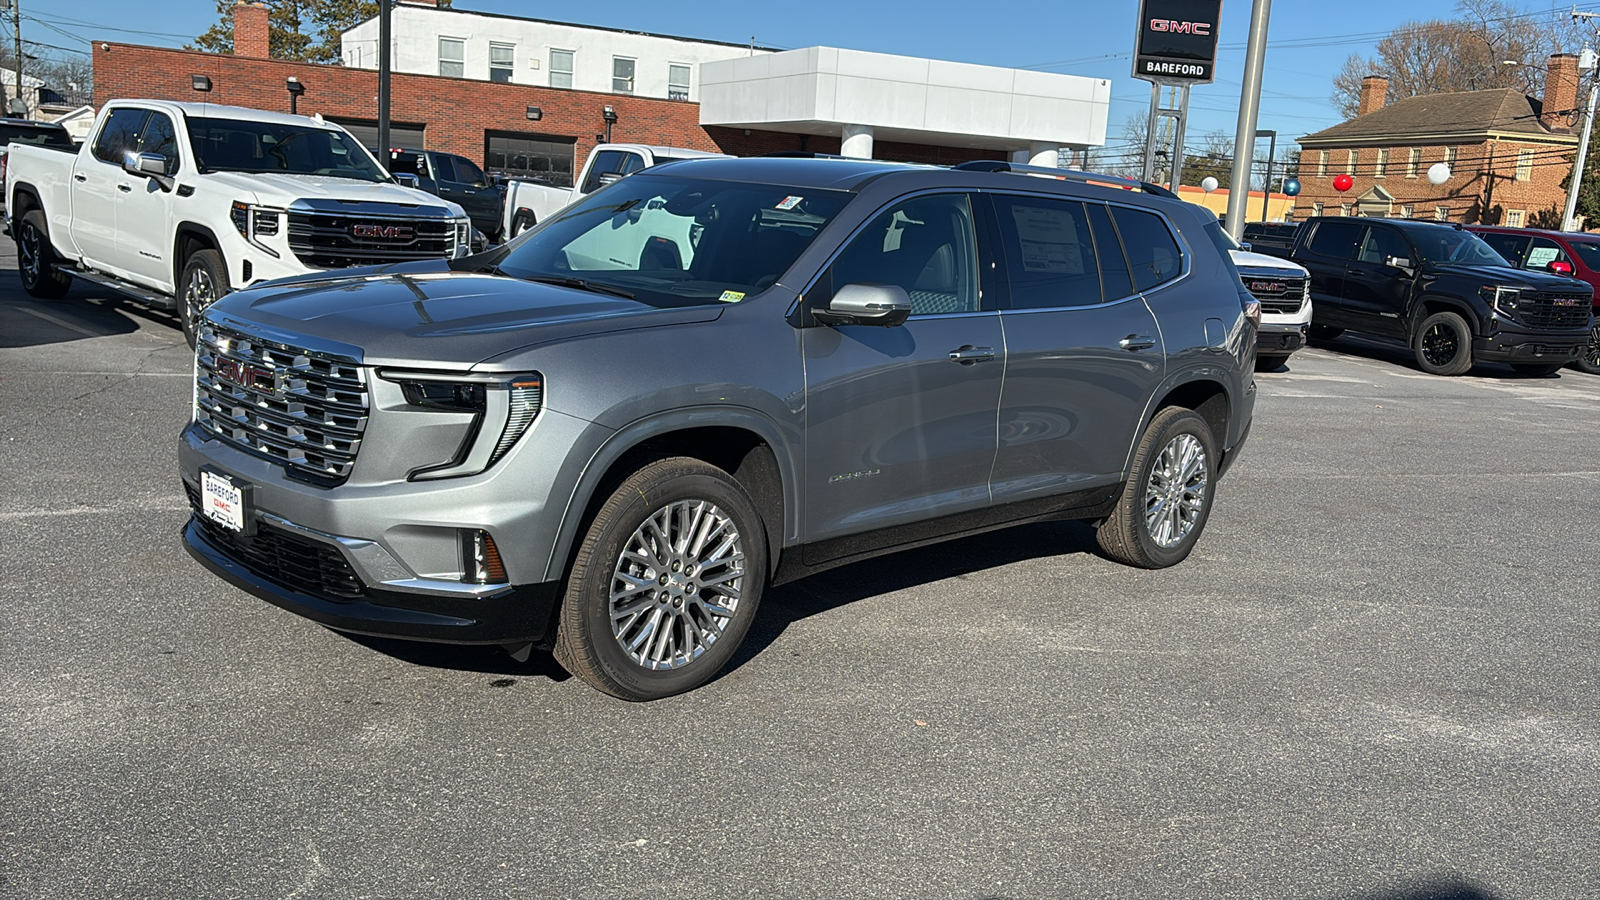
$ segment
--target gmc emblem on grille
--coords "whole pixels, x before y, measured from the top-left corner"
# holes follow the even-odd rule
[[[1553,299],[1554,305],[1568,307],[1574,307],[1587,304],[1582,297],[1557,297]]]
[[[395,225],[379,225],[364,223],[353,224],[350,231],[355,238],[372,238],[388,240],[411,240],[414,235],[414,230],[411,226]]]
[[[270,393],[278,390],[277,379],[272,371],[229,358],[222,358],[216,362],[216,373],[226,380],[245,388]]]
[[[1286,284],[1282,282],[1264,282],[1256,281],[1250,283],[1249,288],[1252,292],[1273,293],[1283,293],[1286,289]]]

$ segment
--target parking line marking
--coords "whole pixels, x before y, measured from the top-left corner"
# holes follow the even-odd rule
[[[186,504],[138,505],[111,508],[101,507],[73,507],[45,510],[31,510],[7,512],[0,512],[0,521],[8,522],[38,518],[47,518],[88,515],[102,515],[113,513],[136,511],[141,512],[170,512],[187,511],[191,508]]]
[[[108,333],[91,331],[76,324],[47,313],[21,306],[16,306],[17,310],[44,320],[56,325],[89,337],[106,337]]]

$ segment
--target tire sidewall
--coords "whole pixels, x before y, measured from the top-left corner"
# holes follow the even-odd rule
[[[655,699],[691,690],[712,679],[734,656],[753,622],[765,584],[767,560],[764,529],[752,502],[731,478],[677,468],[665,471],[643,485],[625,485],[618,493],[628,492],[619,507],[605,506],[589,530],[590,553],[585,568],[570,580],[566,603],[578,605],[562,612],[582,618],[579,634],[586,638],[604,676],[622,689],[619,695],[629,699]],[[745,571],[739,608],[719,639],[697,660],[677,670],[652,671],[635,664],[626,654],[612,633],[609,594],[612,574],[624,546],[644,520],[668,504],[685,500],[703,500],[713,503],[734,520],[744,545]]]
[[[1440,312],[1427,317],[1418,328],[1413,343],[1415,358],[1420,369],[1428,374],[1449,376],[1462,374],[1472,367],[1472,333],[1466,322],[1459,314],[1452,312]],[[1424,342],[1429,332],[1438,325],[1444,325],[1455,331],[1458,348],[1454,357],[1447,364],[1439,365],[1431,363],[1426,357]]]
[[[1585,373],[1600,375],[1600,324],[1597,324],[1591,333],[1590,343],[1581,356],[1574,364],[1577,369]]]
[[[1185,559],[1197,543],[1208,521],[1217,486],[1217,464],[1216,441],[1208,422],[1197,413],[1185,410],[1159,423],[1157,429],[1147,434],[1147,446],[1130,486],[1126,501],[1131,505],[1134,532],[1142,552],[1157,567],[1171,566]],[[1170,548],[1162,548],[1151,536],[1144,512],[1144,497],[1151,473],[1164,448],[1179,436],[1186,433],[1196,436],[1204,450],[1207,480],[1205,497],[1198,517],[1192,529],[1179,543]]]
[[[55,255],[50,240],[43,211],[35,209],[23,215],[16,231],[16,240],[18,255],[18,274],[25,292],[36,299],[56,299],[64,295],[70,286],[70,278],[55,270]],[[31,272],[22,262],[24,242],[32,242],[35,259],[35,270]]]
[[[198,319],[206,309],[191,310],[190,285],[197,271],[203,269],[211,280],[213,293],[212,305],[231,292],[220,254],[213,249],[204,249],[191,254],[184,267],[180,278],[178,304],[181,328],[191,348],[196,344],[198,329]]]

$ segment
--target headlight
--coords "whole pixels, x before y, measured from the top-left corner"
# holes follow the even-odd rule
[[[1484,286],[1480,291],[1480,295],[1497,313],[1512,319],[1516,318],[1521,289],[1497,286]]]
[[[459,453],[451,462],[412,471],[409,476],[413,480],[428,480],[478,474],[498,462],[516,443],[532,424],[542,407],[542,378],[536,373],[514,376],[422,373],[390,370],[379,372],[381,377],[399,386],[409,406],[420,410],[472,415],[472,420]]]
[[[230,217],[238,232],[255,246],[275,257],[279,254],[274,250],[261,244],[257,238],[275,236],[279,233],[281,221],[279,210],[267,209],[240,201],[234,201],[231,206]]]

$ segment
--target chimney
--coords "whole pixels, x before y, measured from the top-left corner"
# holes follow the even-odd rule
[[[234,27],[233,54],[238,57],[266,58],[270,56],[270,36],[269,11],[264,2],[246,2],[242,0],[234,7]]]
[[[1363,78],[1361,82],[1357,115],[1358,117],[1380,109],[1385,105],[1388,86],[1388,79],[1384,76],[1370,75]]]
[[[1578,57],[1570,54],[1553,54],[1549,59],[1540,119],[1542,125],[1553,132],[1569,134],[1572,115],[1577,105],[1579,82]]]

